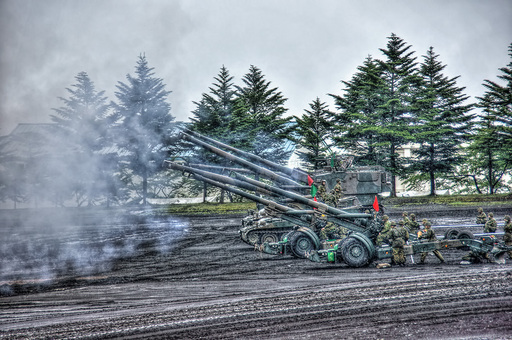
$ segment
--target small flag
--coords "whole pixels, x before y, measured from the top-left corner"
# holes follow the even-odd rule
[[[312,197],[316,197],[317,189],[316,185],[313,184],[311,187],[311,195]]]
[[[332,155],[330,162],[332,168],[333,166],[334,168],[335,162],[335,155]]]
[[[374,210],[378,212],[379,210],[379,205],[378,200],[376,195],[375,198],[373,205]]]
[[[309,174],[307,177],[308,185],[310,186],[312,185],[314,181],[310,176]]]

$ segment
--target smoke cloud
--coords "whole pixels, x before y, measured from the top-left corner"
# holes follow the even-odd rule
[[[188,231],[188,224],[176,218],[153,219],[144,217],[142,213],[126,215],[112,216],[112,212],[104,211],[100,212],[92,211],[88,214],[65,211],[57,209],[45,209],[22,213],[18,211],[2,211],[2,218],[5,222],[0,229],[0,294],[9,294],[11,283],[29,281],[40,281],[49,283],[58,277],[78,277],[98,274],[110,270],[116,261],[142,255],[148,252],[165,254],[171,251],[176,244]]]

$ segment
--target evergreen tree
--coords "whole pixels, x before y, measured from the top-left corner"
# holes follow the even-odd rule
[[[484,160],[480,165],[485,169],[487,182],[490,194],[494,194],[499,187],[504,175],[512,170],[512,62],[512,44],[509,45],[509,55],[511,59],[507,66],[499,69],[503,73],[497,77],[506,84],[502,85],[494,81],[484,80],[483,86],[486,90],[483,97],[478,97],[478,105],[483,111],[471,149],[480,156],[479,158]]]
[[[118,82],[116,94],[119,103],[113,103],[120,120],[116,137],[119,147],[127,151],[126,173],[141,177],[142,187],[142,202],[146,205],[148,182],[148,177],[161,169],[162,163],[170,149],[170,139],[172,134],[174,117],[170,113],[170,104],[166,101],[170,91],[166,91],[162,79],[154,76],[153,68],[149,67],[145,55],[140,55],[135,68],[135,77],[127,75],[127,83]]]
[[[299,117],[295,117],[295,119],[297,126],[295,131],[297,135],[296,141],[297,145],[302,147],[305,151],[298,151],[299,157],[303,160],[308,163],[308,169],[316,170],[320,168],[318,160],[321,158],[326,158],[330,148],[329,144],[330,128],[331,125],[329,121],[332,114],[328,109],[327,103],[323,102],[317,97],[314,101],[309,104],[310,110],[304,109],[306,113]]]
[[[216,82],[209,89],[210,93],[203,93],[202,98],[199,102],[193,102],[197,107],[193,113],[191,129],[200,133],[219,140],[224,141],[229,134],[227,130],[232,115],[234,103],[235,93],[233,82],[233,78],[225,66],[222,66],[218,76],[214,78]]]
[[[270,82],[266,80],[260,69],[251,65],[249,71],[242,79],[244,86],[236,86],[237,90],[237,95],[234,108],[233,118],[230,122],[229,126],[231,133],[232,144],[237,145],[261,157],[277,162],[283,163],[287,161],[291,152],[285,149],[285,141],[290,138],[293,130],[293,126],[290,122],[292,117],[283,118],[283,116],[287,110],[284,106],[286,99],[277,88],[272,88]]]
[[[411,120],[411,116],[418,80],[415,58],[413,56],[414,52],[410,50],[411,46],[406,44],[402,39],[393,34],[388,39],[387,45],[385,49],[380,49],[386,58],[379,62],[384,82],[384,87],[381,93],[383,103],[379,108],[380,123],[376,128],[376,132],[380,137],[380,145],[385,148],[384,157],[384,165],[391,173],[391,195],[396,197],[396,176],[404,175],[404,160],[399,157],[397,150],[400,147],[415,139],[410,132]]]
[[[471,128],[470,123],[472,116],[468,113],[473,106],[463,104],[469,97],[463,94],[464,88],[456,87],[456,82],[459,77],[448,78],[442,74],[445,67],[439,60],[431,46],[418,70],[422,81],[416,96],[413,126],[416,142],[420,144],[419,149],[412,151],[415,156],[410,169],[412,176],[408,179],[409,183],[428,181],[430,185],[430,195],[435,195],[436,187],[436,176],[452,174],[464,159],[460,146],[467,141],[468,132]]]
[[[79,206],[86,200],[90,203],[102,192],[106,184],[102,180],[103,159],[97,151],[106,146],[107,131],[112,122],[109,113],[109,106],[103,91],[96,91],[94,84],[90,79],[86,72],[80,72],[75,78],[78,82],[65,90],[70,94],[69,98],[58,97],[65,105],[54,110],[57,115],[51,115],[51,119],[56,123],[60,131],[59,136],[62,144],[61,153],[63,164],[56,164],[62,174],[58,179],[59,185],[71,189]]]
[[[382,72],[376,60],[369,55],[361,66],[358,67],[358,72],[354,75],[350,81],[341,81],[345,86],[343,95],[331,95],[334,99],[337,111],[334,115],[333,122],[333,127],[336,132],[332,138],[335,142],[357,156],[357,164],[378,165],[382,163],[381,155],[382,141],[378,128],[383,124],[380,114],[379,107],[383,106],[382,97],[382,92],[384,88],[384,80],[381,78]]]
[[[204,135],[215,139],[225,143],[229,142],[230,135],[229,128],[229,124],[232,118],[235,96],[235,92],[233,82],[233,78],[225,66],[222,66],[218,76],[214,78],[216,82],[209,89],[210,93],[203,93],[201,100],[198,102],[194,102],[196,108],[193,112],[192,123],[190,128]],[[226,160],[211,153],[199,149],[197,155],[200,163],[219,164],[219,165],[226,164]],[[220,202],[224,203],[224,191],[221,190]],[[202,183],[205,192],[203,196],[206,199],[206,192],[207,188],[206,184]]]

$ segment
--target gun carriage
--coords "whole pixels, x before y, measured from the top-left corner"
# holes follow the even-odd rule
[[[299,169],[292,169],[251,154],[188,130],[180,133],[181,138],[242,167],[242,168],[194,165],[190,166],[171,161],[166,161],[171,169],[189,173],[196,179],[256,202],[259,209],[251,212],[242,221],[242,226],[239,232],[242,240],[266,253],[273,254],[288,254],[300,258],[308,258],[314,262],[345,263],[353,267],[367,266],[372,261],[391,257],[391,250],[390,246],[376,247],[376,239],[383,226],[381,219],[382,207],[372,209],[374,200],[384,192],[389,190],[389,177],[382,167],[355,167],[348,163],[333,161],[320,172],[310,174]],[[490,252],[496,243],[489,240],[476,240],[471,236],[432,242],[417,242],[405,247],[406,255],[437,249],[453,247],[470,249],[476,252]],[[342,198],[330,205],[316,200],[310,194],[311,184],[325,180],[331,188],[339,178],[343,192]],[[319,231],[329,223],[348,231],[343,238],[332,240],[320,240]]]

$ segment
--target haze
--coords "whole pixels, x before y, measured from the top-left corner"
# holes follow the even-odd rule
[[[260,68],[267,79],[287,97],[288,114],[300,115],[316,97],[332,105],[327,93],[341,93],[341,80],[349,80],[366,56],[382,57],[379,48],[384,48],[390,35],[394,33],[411,45],[419,61],[431,45],[440,57],[440,61],[447,65],[446,76],[461,76],[457,85],[467,87],[466,93],[474,98],[483,94],[482,82],[486,79],[496,80],[499,68],[509,64],[508,46],[512,41],[512,1],[451,0],[415,1],[397,0],[367,1],[251,0],[246,1],[230,0],[205,1],[195,0],[151,0],[147,1],[127,0],[0,0],[0,135],[7,135],[20,123],[49,123],[52,109],[63,105],[58,96],[67,97],[66,87],[76,83],[74,77],[81,71],[86,71],[98,90],[104,90],[112,101],[117,81],[126,81],[126,74],[133,74],[137,57],[144,52],[156,76],[162,78],[170,91],[171,114],[181,121],[186,121],[195,107],[191,101],[198,101],[214,80],[222,65],[226,66],[238,85],[252,64]]]

